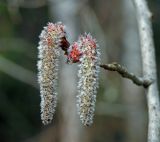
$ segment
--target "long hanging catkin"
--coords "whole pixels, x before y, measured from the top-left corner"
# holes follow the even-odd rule
[[[77,62],[79,63],[78,78],[79,78],[78,85],[77,105],[79,116],[80,114],[80,118],[83,124],[87,126],[91,125],[93,123],[93,119],[95,108],[96,97],[98,85],[99,64],[100,62],[100,53],[98,49],[98,45],[96,43],[95,39],[92,38],[90,34],[85,34],[84,36],[80,36],[78,42],[73,43],[69,50],[68,61],[69,62]]]
[[[60,47],[64,47],[66,46],[62,45],[66,40],[66,35],[63,24],[59,22],[59,23],[54,24],[52,23],[48,23],[48,24],[42,31],[40,35],[40,40],[38,48],[39,53],[38,58],[39,58],[38,65],[37,63],[39,73],[38,74],[38,80],[40,87],[41,104],[40,102],[41,109],[41,119],[43,123],[45,125],[51,122],[53,118],[53,115],[55,111],[55,108],[57,104],[57,86],[58,72],[58,68],[60,52]]]

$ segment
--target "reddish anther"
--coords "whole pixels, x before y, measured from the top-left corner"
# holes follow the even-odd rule
[[[70,54],[69,52],[68,59],[70,60],[74,63],[79,62],[80,57],[82,54],[78,48],[79,47],[77,42],[75,42],[75,44],[74,42],[72,46],[71,49],[72,47]]]
[[[52,38],[51,37],[47,37],[47,42],[48,46],[52,46],[53,44]]]

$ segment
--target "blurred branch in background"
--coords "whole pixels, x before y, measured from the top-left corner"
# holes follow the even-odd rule
[[[35,48],[36,47],[32,47],[35,46],[24,39],[22,38],[17,38],[19,37],[15,38],[16,37],[12,38],[10,37],[8,38],[0,38],[0,53],[7,53],[9,51],[10,53],[10,51],[19,53],[24,54],[29,52],[29,53],[31,54],[27,54],[25,55],[31,59],[33,59],[35,56],[36,55],[32,52],[30,52],[28,51],[28,47],[33,48],[29,50],[31,50]]]
[[[142,59],[143,69],[143,73],[144,77],[149,79],[153,79],[153,83],[147,88],[146,87],[146,91],[148,110],[148,114],[149,118],[148,125],[148,142],[159,142],[160,140],[160,104],[158,87],[157,80],[157,69],[155,59],[155,51],[153,39],[152,25],[151,22],[152,14],[149,10],[147,3],[145,0],[133,0],[134,3],[137,16],[138,25],[140,38],[141,48]]]
[[[122,85],[121,84],[122,94],[124,104],[129,106],[128,107],[130,108],[130,106],[135,107],[135,109],[126,112],[126,131],[127,135],[126,138],[128,142],[144,142],[146,141],[146,137],[147,117],[146,119],[147,113],[145,107],[145,102],[144,87],[147,87],[151,82],[149,79],[148,84],[145,80],[142,75],[142,67],[140,49],[140,43],[138,33],[138,26],[137,26],[135,10],[133,4],[131,0],[123,0],[122,3],[122,7],[123,29],[122,44],[123,42],[122,55],[122,64],[124,64],[127,69],[128,70],[134,72],[134,74],[141,76],[140,81],[142,78],[142,82],[143,87],[137,86],[128,80],[126,79],[121,79]]]
[[[7,59],[2,56],[0,56],[0,71],[1,71],[16,79],[25,83],[34,87],[38,89],[37,80],[36,82],[37,78],[36,80],[36,74],[31,71],[30,71],[19,65],[18,65],[11,61]]]
[[[60,120],[60,134],[59,141],[64,142],[79,142],[84,141],[84,137],[82,137],[82,133],[83,131],[80,124],[76,110],[76,72],[77,68],[75,66],[71,66],[67,65],[64,61],[64,57],[60,58],[62,59],[60,65],[60,75],[59,82],[60,84],[59,91],[61,95],[61,100],[60,98],[61,104],[60,110],[61,115]],[[56,21],[60,21],[66,24],[66,30],[68,34],[68,38],[71,42],[75,40],[80,27],[76,26],[78,25],[78,17],[76,16],[77,10],[79,7],[80,1],[76,0],[53,0],[55,1],[50,0],[49,3],[49,7],[52,18],[56,19]]]

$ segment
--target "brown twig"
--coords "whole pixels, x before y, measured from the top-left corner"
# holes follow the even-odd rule
[[[126,68],[119,64],[115,62],[114,63],[106,64],[101,64],[100,67],[106,70],[113,71],[115,71],[119,73],[122,77],[127,78],[133,81],[133,83],[134,83],[139,86],[142,86],[146,88],[152,83],[152,80],[147,80],[143,78],[139,77],[138,77],[132,73],[128,72]]]

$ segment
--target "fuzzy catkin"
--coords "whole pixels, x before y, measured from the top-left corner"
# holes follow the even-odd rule
[[[90,35],[86,35],[79,38],[81,47],[81,51],[83,54],[80,59],[79,69],[78,74],[79,81],[78,82],[78,97],[77,95],[78,103],[77,101],[78,110],[80,117],[81,120],[84,125],[90,125],[93,123],[93,119],[95,108],[96,97],[98,85],[99,64],[100,59],[99,56],[100,54],[97,48],[96,42]]]
[[[68,61],[73,63],[77,62],[79,63],[78,78],[78,86],[77,105],[78,113],[83,124],[87,126],[91,125],[93,122],[93,118],[95,110],[95,105],[97,92],[98,84],[99,67],[100,59],[100,54],[97,43],[96,43],[95,39],[92,38],[90,34],[85,34],[84,36],[80,36],[78,42],[73,43],[73,45],[69,48],[70,52],[68,56]]]
[[[57,104],[57,88],[58,72],[58,68],[60,52],[61,41],[65,36],[64,25],[61,23],[52,24],[54,23],[48,23],[48,24],[42,31],[40,35],[40,40],[38,48],[39,54],[38,56],[39,60],[37,64],[38,68],[38,80],[40,87],[40,91],[41,101],[40,105],[41,109],[41,117],[42,123],[46,125],[47,124],[51,123],[52,119],[53,119],[53,115],[55,111],[55,108]]]

